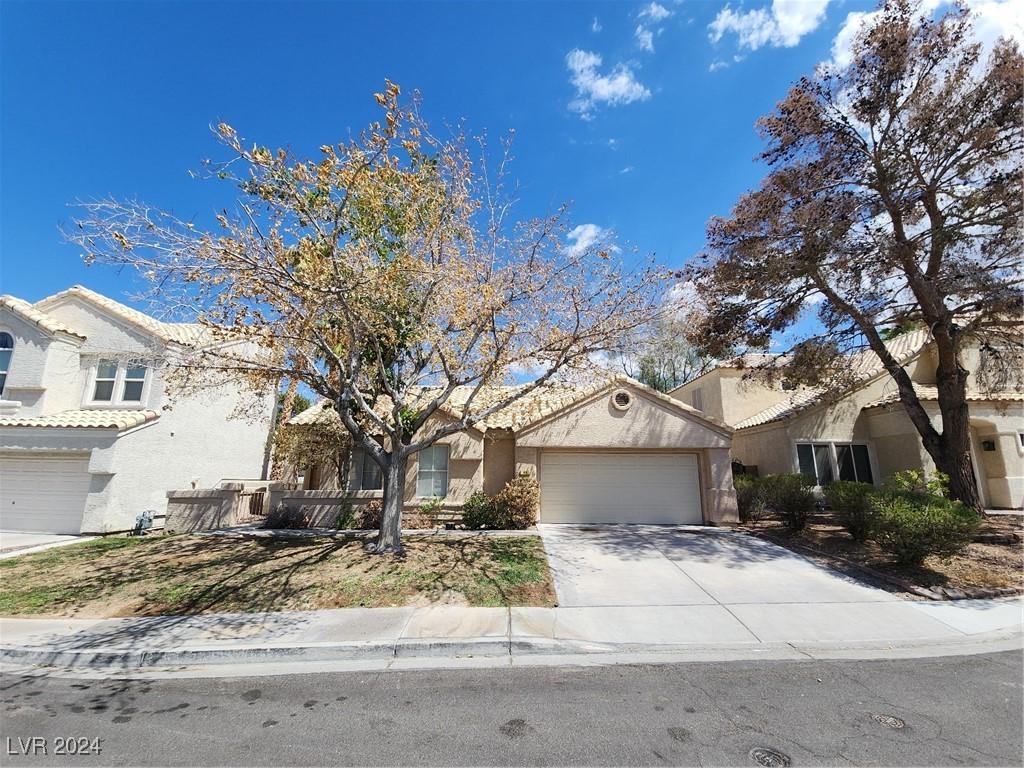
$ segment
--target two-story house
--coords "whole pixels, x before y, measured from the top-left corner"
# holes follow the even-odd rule
[[[213,487],[225,479],[262,477],[265,470],[268,438],[273,418],[274,392],[256,397],[227,384],[172,398],[167,378],[170,363],[188,352],[218,343],[208,329],[198,324],[164,322],[85,288],[78,285],[33,304],[12,296],[0,296],[0,529],[62,533],[114,532],[133,528],[137,516],[147,510],[163,513],[167,490],[195,487]],[[244,408],[249,418],[236,418]]]
[[[895,384],[874,353],[866,350],[850,356],[849,367],[856,383],[850,390],[838,395],[807,388],[786,389],[783,383],[768,384],[750,370],[766,362],[764,355],[721,364],[671,392],[672,396],[734,427],[732,454],[734,461],[762,474],[803,472],[822,485],[834,479],[855,480],[878,484],[893,473],[905,469],[935,469],[899,399]],[[993,385],[980,381],[977,372],[983,369],[979,347],[966,350],[964,366],[973,372],[967,385],[971,428],[971,457],[982,502],[990,508],[1021,508],[1024,503],[1024,390],[1018,377]],[[918,395],[937,427],[941,426],[935,378],[937,361],[928,331],[916,331],[893,338],[887,346],[913,380]]]

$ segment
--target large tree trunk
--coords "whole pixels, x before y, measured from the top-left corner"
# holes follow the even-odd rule
[[[966,397],[966,384],[968,372],[958,365],[952,375],[945,375],[939,370],[937,378],[940,411],[942,420],[941,440],[937,450],[931,454],[938,470],[949,476],[949,495],[982,515],[983,509],[970,456],[970,432],[969,409]]]
[[[400,459],[392,455],[388,464],[382,468],[383,480],[383,514],[378,538],[372,549],[377,553],[401,553],[403,549],[401,538],[401,518],[404,499],[404,490],[408,457],[403,455]]]

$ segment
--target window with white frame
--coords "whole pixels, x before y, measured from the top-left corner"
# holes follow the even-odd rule
[[[861,482],[873,484],[873,477],[867,445],[862,444],[830,443],[799,443],[797,449],[799,472],[814,480],[817,485],[825,485],[836,479]]]
[[[118,365],[116,361],[104,360],[97,361],[92,400],[95,402],[113,402],[114,391],[118,370]]]
[[[120,363],[116,360],[100,359],[96,364],[91,389],[90,402],[97,404],[139,404],[143,399],[148,367],[138,362]]]
[[[10,369],[11,360],[13,355],[14,341],[12,335],[6,332],[0,332],[0,396],[2,396],[6,385],[6,379]]]
[[[445,445],[433,445],[418,452],[417,497],[435,497],[442,498],[446,496],[448,491],[449,446]]]
[[[121,391],[122,395],[121,400],[127,402],[141,402],[147,369],[144,365],[130,365],[125,368],[122,388]]]
[[[380,466],[372,459],[370,455],[364,452],[362,458],[360,485],[360,490],[382,490],[382,474]]]

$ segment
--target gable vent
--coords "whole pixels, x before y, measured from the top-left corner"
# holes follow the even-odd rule
[[[624,410],[628,409],[632,402],[632,396],[626,390],[617,390],[614,394],[612,399],[614,406],[620,410]]]

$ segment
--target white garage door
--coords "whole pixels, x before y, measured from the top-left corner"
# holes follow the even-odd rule
[[[599,523],[698,524],[702,523],[697,457],[691,454],[596,453],[576,452],[541,452],[541,523]]]
[[[0,530],[79,534],[90,482],[87,458],[41,457],[31,458],[0,456]]]

